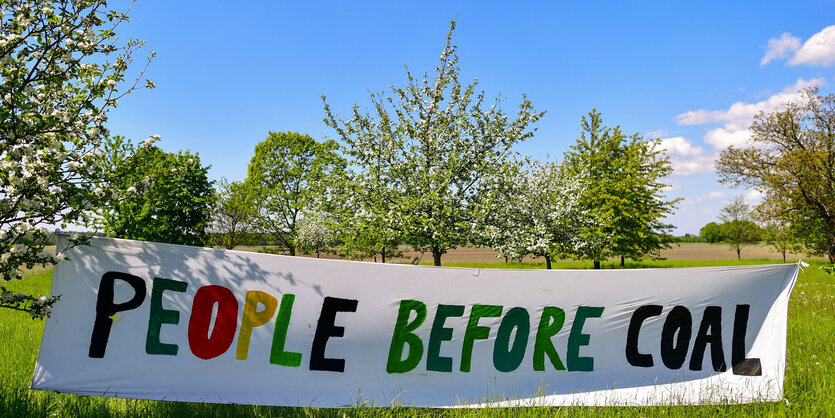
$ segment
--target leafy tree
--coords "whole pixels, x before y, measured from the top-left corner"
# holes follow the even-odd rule
[[[495,214],[495,219],[491,219],[485,233],[486,242],[501,255],[511,259],[521,259],[527,255],[545,258],[546,268],[551,270],[551,261],[555,255],[568,253],[572,251],[578,231],[576,220],[583,217],[579,199],[582,193],[582,179],[577,176],[570,176],[557,162],[543,163],[534,160],[526,169],[510,169],[502,180],[504,188],[500,196],[499,210]]]
[[[780,216],[776,209],[766,204],[758,206],[753,213],[753,217],[758,220],[760,225],[761,237],[768,245],[774,247],[775,251],[781,254],[785,264],[786,260],[786,255],[789,250],[799,250],[790,222]]]
[[[721,226],[715,222],[710,222],[700,229],[700,235],[704,238],[706,242],[712,243],[723,242],[724,238]]]
[[[671,241],[672,225],[663,223],[663,219],[673,212],[678,200],[666,201],[663,197],[664,184],[661,179],[673,172],[668,159],[657,147],[657,140],[646,141],[636,133],[628,137],[623,134],[619,126],[611,129],[602,125],[602,118],[599,112],[592,110],[587,117],[582,117],[582,135],[566,154],[564,163],[571,174],[586,176],[586,187],[581,196],[581,204],[586,214],[575,252],[581,257],[593,260],[595,268],[599,268],[600,261],[610,256],[620,256],[622,266],[625,258],[637,259],[655,254]]]
[[[228,249],[234,249],[237,245],[241,245],[246,238],[254,220],[258,213],[258,197],[251,186],[243,182],[229,182],[221,178],[217,192],[217,201],[213,210],[213,216],[212,231],[216,244]]]
[[[320,143],[309,136],[291,132],[270,132],[267,138],[256,146],[255,153],[250,162],[246,182],[261,198],[261,210],[256,221],[259,229],[269,233],[288,250],[290,255],[295,255],[298,247],[298,222],[303,212],[321,210],[327,212],[334,199],[332,195],[339,179],[343,178],[345,161],[337,152],[339,145],[334,141],[330,140]]]
[[[835,127],[835,95],[819,95],[817,88],[805,90],[801,101],[785,104],[775,112],[758,114],[750,128],[752,133],[749,144],[739,147],[732,147],[722,152],[716,166],[722,182],[735,186],[742,185],[763,191],[763,205],[768,205],[783,219],[788,220],[797,237],[808,252],[818,255],[827,254],[831,263],[835,263]]]
[[[131,148],[120,138],[115,138],[109,148],[116,175],[112,184],[123,196],[114,200],[102,210],[102,222],[104,229],[109,235],[122,238],[198,246],[207,245],[209,240],[207,230],[211,223],[211,214],[215,199],[214,189],[207,176],[208,168],[202,166],[198,155],[186,151],[175,154],[166,152],[148,142],[139,145],[129,154],[125,155],[125,151]]]
[[[335,221],[322,212],[314,211],[305,213],[298,222],[297,233],[297,242],[301,249],[305,251],[311,251],[316,254],[317,258],[320,258],[321,253],[326,251],[336,243],[336,234],[334,230]]]
[[[434,265],[441,265],[441,257],[448,250],[467,243],[475,238],[474,229],[495,209],[491,179],[505,163],[513,145],[532,136],[527,127],[541,118],[544,112],[535,112],[530,101],[523,97],[515,119],[510,119],[501,107],[501,96],[488,106],[484,93],[475,93],[477,81],[465,86],[459,82],[458,56],[451,37],[456,25],[453,20],[435,74],[416,77],[407,70],[408,84],[404,87],[392,87],[390,97],[380,93],[370,95],[374,114],[362,113],[355,104],[350,121],[338,119],[325,101],[326,124],[335,130],[343,142],[352,164],[359,172],[378,177],[387,190],[374,194],[375,213],[382,213],[386,207],[399,219],[398,229],[403,238],[417,250],[432,252]]]
[[[775,249],[775,251],[781,254],[784,264],[786,261],[786,255],[789,250],[793,248],[792,242],[793,244],[790,228],[785,224],[778,221],[768,223],[765,227],[761,229],[762,233],[762,239],[764,240]]]
[[[120,39],[116,34],[117,26],[128,19],[126,14],[107,10],[103,1],[30,1],[8,0],[3,2],[0,14],[0,159],[0,275],[6,280],[22,277],[20,268],[54,264],[64,256],[44,251],[47,225],[83,225],[89,221],[87,209],[98,205],[113,194],[107,182],[109,174],[99,163],[101,159],[100,144],[107,135],[105,124],[109,110],[117,105],[117,100],[139,87],[137,83],[124,85],[126,71],[142,41]],[[46,316],[56,299],[13,295],[4,290],[0,296],[0,306],[26,310],[38,317]],[[83,234],[70,239],[70,246],[84,242],[87,237]]]
[[[719,216],[723,222],[722,227],[722,233],[725,242],[729,244],[731,248],[735,250],[740,260],[741,258],[741,248],[745,245],[757,242],[760,238],[758,227],[752,220],[750,208],[744,201],[741,195],[735,198],[723,207]]]

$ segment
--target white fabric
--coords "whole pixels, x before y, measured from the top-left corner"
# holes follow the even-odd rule
[[[519,270],[447,268],[312,259],[112,239],[94,238],[89,246],[75,247],[66,253],[71,260],[55,266],[52,295],[62,295],[46,325],[31,388],[88,395],[181,401],[298,406],[339,407],[360,404],[430,406],[494,405],[638,405],[768,401],[782,400],[786,355],[787,303],[799,270],[796,264],[693,268],[618,270]],[[219,285],[230,289],[238,303],[236,336],[224,354],[205,360],[197,357],[190,348],[188,331],[195,293],[205,285]],[[235,359],[247,291],[258,290],[281,300],[283,293],[295,295],[284,350],[302,354],[298,368],[270,363],[276,315],[265,325],[253,328],[246,361]],[[101,277],[110,270],[142,277],[148,293],[138,308],[115,313],[103,358],[89,357]],[[601,317],[587,317],[574,342],[588,335],[588,345],[579,345],[579,358],[593,358],[593,371],[556,370],[546,354],[543,371],[534,371],[533,352],[544,306],[560,307],[565,313],[564,325],[550,340],[562,363],[567,366],[569,342],[578,306],[604,307]],[[426,305],[426,319],[414,332],[424,346],[419,364],[404,373],[387,373],[390,346],[402,300],[417,300]],[[521,364],[514,371],[497,371],[493,355],[498,330],[506,313],[515,306],[526,309],[531,327]],[[344,372],[310,370],[311,351],[325,297],[356,301],[356,312],[337,311],[333,327],[344,327],[344,336],[326,338],[325,358],[344,359]],[[186,291],[163,291],[162,308],[179,312],[178,324],[162,323],[159,342],[178,345],[176,356],[146,353],[154,277],[188,283]],[[674,370],[664,365],[660,352],[662,329],[673,307],[681,305],[692,315],[691,336],[683,366]],[[712,365],[712,344],[707,344],[700,370],[691,370],[692,351],[706,307],[721,307],[721,340],[727,371],[715,372]],[[438,356],[452,358],[451,372],[427,370],[430,334],[439,304],[464,306],[463,316],[451,316],[441,325],[452,330],[452,338],[441,342]],[[732,369],[732,342],[738,305],[750,306],[744,343],[745,357],[760,360],[761,376],[736,375]],[[636,351],[653,356],[653,367],[632,366],[626,356],[627,333],[635,311],[643,305],[662,305],[662,313],[642,321]],[[482,317],[475,325],[490,328],[486,339],[474,338],[470,371],[461,371],[462,351],[469,317],[476,304],[502,306],[500,317]],[[135,291],[125,281],[115,280],[113,304],[131,300]],[[412,346],[405,345],[401,360]]]

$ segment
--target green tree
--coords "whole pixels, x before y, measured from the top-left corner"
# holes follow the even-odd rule
[[[762,227],[760,228],[761,238],[777,252],[781,254],[785,264],[786,256],[788,251],[799,250],[796,240],[795,233],[791,226],[790,221],[780,216],[779,209],[772,207],[766,203],[759,205],[753,213],[753,216]]]
[[[707,243],[713,243],[722,242],[724,239],[721,226],[715,222],[710,222],[700,229],[700,234],[704,239]]]
[[[507,173],[502,179],[503,186],[499,198],[499,207],[493,219],[489,219],[484,236],[486,243],[501,255],[511,259],[521,259],[528,255],[545,258],[547,269],[551,269],[551,261],[556,255],[568,253],[573,247],[578,231],[576,220],[584,216],[580,205],[583,183],[579,176],[571,176],[556,162],[541,163],[537,161],[533,161],[523,168],[517,169],[510,164]]]
[[[258,212],[258,197],[251,186],[243,182],[231,182],[221,179],[217,191],[217,201],[213,209],[212,237],[216,244],[228,249],[232,249],[241,244],[248,236]]]
[[[57,225],[65,229],[68,224],[83,225],[91,221],[87,208],[97,206],[114,194],[107,181],[110,173],[99,164],[102,158],[99,145],[108,134],[104,126],[108,113],[123,96],[142,86],[137,83],[124,83],[127,70],[142,42],[117,37],[117,27],[128,20],[127,14],[109,10],[102,1],[32,1],[7,0],[2,2],[0,17],[0,167],[0,275],[6,280],[22,277],[21,268],[58,263],[64,256],[44,251],[47,234],[45,226]],[[0,306],[27,311],[35,317],[47,316],[55,298],[15,295],[2,291]],[[82,233],[70,239],[70,246],[82,243],[89,237]],[[149,80],[144,86],[153,87]]]
[[[723,221],[722,228],[722,234],[726,243],[730,245],[731,249],[735,250],[740,260],[741,258],[741,249],[743,246],[757,242],[760,238],[759,229],[752,220],[750,207],[744,201],[741,195],[735,198],[727,204],[721,209],[719,217]]]
[[[835,95],[819,95],[817,88],[805,90],[800,101],[786,104],[774,112],[757,114],[750,128],[752,132],[749,145],[731,148],[722,152],[716,166],[722,182],[735,186],[741,185],[763,191],[763,205],[767,205],[783,219],[788,220],[797,238],[807,251],[815,255],[827,255],[831,263],[835,263],[835,127]]]
[[[335,130],[345,145],[345,152],[358,172],[376,174],[387,190],[374,196],[375,213],[380,213],[387,207],[399,220],[398,227],[403,238],[417,250],[432,252],[434,265],[441,265],[441,257],[448,250],[475,240],[474,230],[495,209],[491,179],[506,162],[513,145],[532,136],[527,127],[541,118],[544,113],[534,111],[532,103],[524,97],[513,120],[501,108],[501,96],[488,106],[483,92],[476,94],[477,81],[463,87],[459,81],[458,57],[452,39],[455,22],[451,22],[439,63],[431,77],[428,72],[422,77],[415,77],[407,70],[408,83],[404,88],[392,87],[390,96],[370,94],[374,114],[362,113],[355,104],[351,120],[338,120],[325,101],[326,124]]]
[[[112,185],[120,191],[121,197],[112,200],[102,211],[102,222],[105,232],[114,237],[197,246],[207,245],[209,241],[207,230],[210,226],[212,209],[215,201],[215,195],[212,182],[207,179],[208,166],[203,167],[197,154],[182,151],[177,154],[166,152],[148,142],[139,145],[130,154],[125,155],[126,146],[121,138],[115,138],[111,147],[115,177]]]
[[[667,186],[660,180],[672,172],[669,160],[659,149],[657,140],[646,141],[636,133],[628,137],[623,134],[619,126],[611,129],[603,126],[601,114],[593,109],[587,117],[582,117],[582,136],[565,156],[565,164],[570,173],[586,177],[586,185],[581,197],[581,204],[586,214],[575,252],[580,257],[593,260],[595,268],[600,268],[600,261],[612,256],[620,256],[622,266],[625,258],[638,259],[654,255],[671,241],[672,225],[663,222],[667,215],[671,215],[679,200],[664,200],[663,191]]]
[[[295,255],[298,248],[298,222],[302,213],[316,211],[331,212],[330,207],[336,200],[338,184],[344,176],[345,161],[337,152],[339,145],[334,141],[330,140],[320,143],[309,136],[291,132],[269,132],[268,137],[255,147],[255,153],[250,162],[246,181],[261,198],[261,209],[256,221],[259,229],[270,234],[287,249],[290,255]]]

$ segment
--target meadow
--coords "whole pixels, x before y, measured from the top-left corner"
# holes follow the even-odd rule
[[[756,403],[743,405],[662,406],[646,407],[549,407],[466,409],[449,410],[414,408],[403,405],[388,407],[364,404],[348,409],[297,408],[183,403],[89,397],[28,390],[37,356],[44,322],[30,319],[26,313],[0,309],[0,417],[55,416],[150,417],[189,416],[341,416],[523,416],[718,416],[750,415],[771,416],[835,416],[835,404],[831,399],[835,389],[835,295],[835,276],[826,274],[818,268],[824,262],[816,261],[802,272],[792,295],[789,309],[786,376],[784,389],[785,401]],[[645,267],[678,267],[774,263],[768,259],[749,260],[665,260],[627,263],[627,268]],[[10,290],[32,293],[49,294],[52,272],[50,268],[30,272],[25,279],[2,284]],[[457,266],[512,268],[542,268],[542,264],[534,262],[518,263],[459,261],[448,264]],[[590,268],[590,263],[563,261],[556,264],[554,268]],[[604,264],[604,268],[618,268],[618,262],[612,261]]]

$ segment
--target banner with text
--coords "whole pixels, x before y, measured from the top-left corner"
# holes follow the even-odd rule
[[[622,405],[774,401],[783,399],[788,298],[797,278],[798,265],[782,265],[626,270],[513,270],[430,267],[302,258],[112,239],[94,238],[90,245],[69,249],[67,261],[55,266],[52,295],[62,295],[46,325],[31,388],[87,395],[199,402],[330,407],[361,405],[461,406],[490,405]]]

